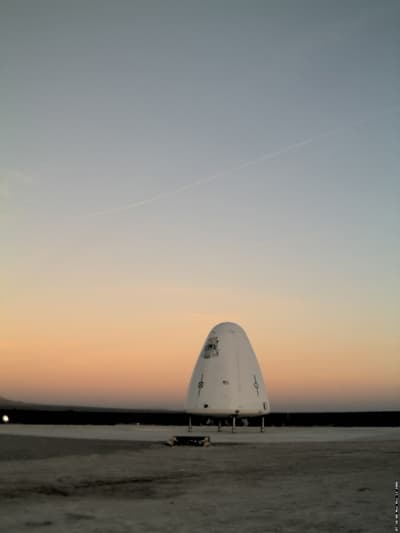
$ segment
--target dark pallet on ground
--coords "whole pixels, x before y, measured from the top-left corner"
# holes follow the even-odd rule
[[[184,435],[186,436],[175,436],[167,443],[171,446],[195,446],[206,447],[210,445],[210,436],[190,436]]]

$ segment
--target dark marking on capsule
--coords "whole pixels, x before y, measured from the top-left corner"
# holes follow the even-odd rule
[[[204,382],[203,378],[204,376],[202,373],[200,381],[198,383],[198,396],[200,396],[201,389],[204,387]]]
[[[259,396],[259,384],[257,380],[256,375],[252,376],[254,377],[254,383],[253,383],[255,390],[256,388],[257,396]]]

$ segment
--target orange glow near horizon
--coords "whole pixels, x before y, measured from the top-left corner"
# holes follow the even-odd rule
[[[268,316],[255,307],[250,316],[232,317],[223,308],[230,297],[220,291],[225,303],[213,313],[207,313],[207,302],[213,297],[209,292],[187,289],[147,288],[136,290],[136,296],[146,301],[139,313],[131,300],[124,298],[125,306],[117,305],[121,292],[108,293],[107,305],[81,305],[75,308],[68,306],[69,295],[65,294],[53,309],[54,298],[43,297],[37,307],[25,305],[24,310],[8,317],[6,332],[1,338],[2,368],[1,391],[3,396],[22,401],[132,407],[181,408],[191,373],[203,341],[212,326],[227,319],[239,322],[245,328],[262,367],[273,410],[306,410],[367,408],[394,408],[398,392],[398,360],[396,344],[385,346],[379,336],[365,335],[362,343],[359,337],[352,338],[352,331],[342,327],[335,335],[326,333],[327,324],[319,319],[303,318],[300,323],[298,308],[294,304],[290,313],[290,302],[273,302],[275,313],[271,310]],[[185,312],[185,302],[194,300],[200,312]],[[388,364],[381,366],[377,354],[384,347]],[[152,312],[151,305],[159,297],[162,310]],[[243,297],[243,311],[248,311]]]

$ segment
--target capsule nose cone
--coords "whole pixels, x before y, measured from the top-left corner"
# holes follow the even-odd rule
[[[244,330],[239,324],[232,322],[222,322],[213,327],[209,334],[209,335],[216,334],[224,334],[222,333],[236,334],[234,333],[240,334],[246,336],[246,334]]]

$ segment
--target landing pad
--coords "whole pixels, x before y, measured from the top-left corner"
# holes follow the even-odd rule
[[[0,426],[0,500],[2,512],[2,531],[9,533],[100,533],[161,533],[168,532],[187,533],[267,533],[332,533],[343,532],[383,533],[394,529],[394,481],[400,477],[400,428],[337,428],[325,427],[303,428],[267,428],[263,434],[255,428],[240,428],[235,435],[224,429],[220,434],[215,427],[194,427],[190,437],[209,435],[213,444],[209,448],[186,446],[167,447],[164,441],[174,435],[186,435],[184,427],[136,426]]]

